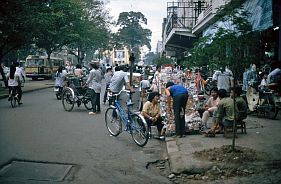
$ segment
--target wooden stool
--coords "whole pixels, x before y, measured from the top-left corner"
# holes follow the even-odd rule
[[[241,133],[247,134],[245,133],[247,133],[246,130],[246,122],[242,120],[241,121],[237,121],[236,124],[236,129],[241,129]]]

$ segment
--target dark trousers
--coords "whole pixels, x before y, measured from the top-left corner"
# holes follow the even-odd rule
[[[188,98],[188,94],[187,93],[185,94],[181,94],[174,97],[173,98],[173,106],[175,121],[176,131],[176,135],[184,135],[185,133],[185,109],[187,102]]]
[[[17,87],[18,99],[20,102],[21,100],[23,91],[22,93],[22,87],[20,85]]]
[[[159,136],[164,125],[162,123],[162,119],[163,118],[159,117],[156,122],[152,122],[150,119],[146,118],[145,119],[148,125],[148,126],[150,130],[151,126],[156,125],[157,127],[157,129],[159,134]]]
[[[101,111],[100,106],[100,93],[96,93],[92,88],[91,90],[91,97],[92,111],[95,112],[99,112]]]

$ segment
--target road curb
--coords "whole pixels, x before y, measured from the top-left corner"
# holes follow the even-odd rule
[[[55,86],[51,85],[50,86],[46,86],[38,88],[31,89],[23,90],[23,93],[34,92],[32,91],[37,91],[49,88],[53,88]],[[0,94],[0,99],[3,99],[8,97],[10,95],[6,94],[2,94],[1,96]],[[8,91],[7,92],[8,94]]]

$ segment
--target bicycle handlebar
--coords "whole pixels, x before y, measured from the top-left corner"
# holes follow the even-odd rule
[[[124,89],[122,90],[118,93],[114,94],[111,95],[114,96],[118,96],[123,92],[125,92],[131,95],[132,94],[135,92],[132,92],[129,90]]]

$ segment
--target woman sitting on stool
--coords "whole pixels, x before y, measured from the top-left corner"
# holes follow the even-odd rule
[[[160,95],[158,92],[150,92],[148,96],[148,100],[144,105],[142,110],[142,114],[144,117],[149,127],[150,132],[151,130],[151,126],[157,125],[158,135],[160,139],[164,139],[164,136],[160,134],[163,127],[162,120],[162,119],[160,115],[160,108],[158,104],[159,99]]]

